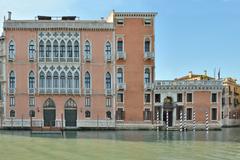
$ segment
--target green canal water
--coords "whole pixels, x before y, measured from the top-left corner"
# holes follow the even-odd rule
[[[0,131],[0,160],[209,160],[240,160],[240,128],[228,128],[221,131],[210,131],[207,133],[203,131],[182,133],[178,132],[161,132],[157,133],[156,131],[77,131],[65,132],[63,136],[54,134],[45,135],[37,134],[31,134],[31,132],[25,131]]]

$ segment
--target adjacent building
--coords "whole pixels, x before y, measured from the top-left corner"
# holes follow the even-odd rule
[[[227,78],[223,80],[223,87],[224,85],[223,91],[222,108],[222,112],[223,126],[239,126],[240,124],[240,86],[238,83],[237,85],[237,80],[232,78]]]
[[[152,127],[152,119],[150,115],[153,107],[152,99],[154,79],[154,18],[157,13],[149,12],[117,12],[113,11],[106,19],[96,20],[81,20],[77,17],[73,16],[54,17],[46,16],[39,16],[34,20],[13,20],[9,11],[8,19],[4,20],[4,34],[3,55],[7,54],[3,75],[6,80],[5,90],[4,94],[6,101],[3,105],[4,109],[4,119],[3,126],[8,127],[27,127],[31,125],[35,127],[71,127],[75,128],[88,127],[115,127],[119,128],[143,126],[147,126]]]
[[[160,120],[160,124],[162,127],[166,127],[166,121],[168,121],[168,126],[171,127],[179,128],[180,124],[180,120],[182,120],[182,126],[184,122],[188,129],[193,129],[194,123],[198,129],[204,129],[206,126],[206,122],[211,129],[217,128],[221,128],[222,124],[221,118],[222,106],[222,90],[223,88],[221,80],[216,80],[210,77],[208,77],[206,73],[203,75],[196,75],[191,72],[190,71],[188,75],[174,80],[163,81],[159,80],[155,81],[154,100],[154,107],[155,113],[154,122]],[[157,114],[159,115],[159,119],[157,119]]]

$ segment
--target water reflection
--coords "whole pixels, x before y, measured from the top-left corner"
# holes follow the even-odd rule
[[[207,132],[203,131],[190,131],[186,132],[170,131],[166,132],[162,131],[163,132],[151,131],[67,131],[62,134],[64,135],[58,134],[33,134],[32,135],[30,131],[3,131],[5,130],[0,131],[0,135],[26,136],[31,137],[38,137],[63,138],[70,139],[74,138],[83,139],[107,139],[111,140],[132,141],[154,142],[158,142],[179,141],[208,141],[231,142],[240,142],[240,128],[225,128],[221,130],[223,131],[211,131]]]

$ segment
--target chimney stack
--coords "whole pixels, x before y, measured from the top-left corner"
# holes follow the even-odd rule
[[[8,20],[11,20],[12,12],[8,11]]]

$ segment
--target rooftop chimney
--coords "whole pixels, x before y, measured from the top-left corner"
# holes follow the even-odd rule
[[[12,12],[8,11],[8,20],[12,20],[11,19]]]

